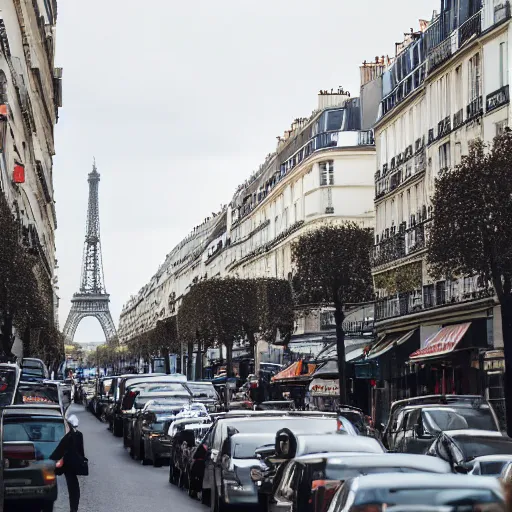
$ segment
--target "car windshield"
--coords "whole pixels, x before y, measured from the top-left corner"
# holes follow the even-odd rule
[[[464,453],[465,460],[471,460],[477,457],[489,455],[503,454],[512,454],[512,442],[508,438],[496,437],[487,437],[459,436],[455,436],[454,439],[457,444],[461,447]]]
[[[34,443],[37,459],[48,459],[51,454],[57,446],[65,433],[64,421],[61,419],[54,419],[33,417],[29,419],[21,418],[9,418],[4,419],[4,442],[29,441]]]
[[[188,383],[188,387],[195,398],[201,398],[201,397],[213,399],[217,399],[217,395],[213,386],[209,386],[197,384]]]
[[[495,476],[497,477],[501,475],[503,468],[508,462],[506,461],[486,461],[484,462],[480,462],[480,469],[479,474],[486,476]]]
[[[143,396],[139,396],[135,399],[134,406],[135,409],[143,409],[146,404],[150,401],[152,401],[154,406],[160,408],[167,408],[169,409],[182,407],[189,402],[185,397],[182,399],[179,397],[170,397],[167,399],[163,398],[147,397]]]
[[[16,371],[10,368],[6,369],[2,368],[0,371],[0,407],[3,407],[12,403],[16,382]]]
[[[467,505],[465,506],[487,503],[496,503],[501,501],[497,495],[488,489],[464,488],[459,489],[455,488],[451,489],[441,488],[411,488],[403,489],[390,487],[389,489],[362,489],[357,492],[355,503],[357,505],[374,504],[385,504],[389,507],[399,505],[438,505],[450,506]]]
[[[491,412],[488,406],[482,406],[478,408],[463,407],[451,408],[427,409],[423,411],[423,414],[426,424],[431,426],[434,430],[441,431],[454,430],[473,429],[497,431],[498,429]]]
[[[146,392],[176,392],[184,396],[188,396],[187,390],[185,388],[181,383],[157,383],[153,384],[143,384],[144,388]]]
[[[331,465],[327,465],[321,479],[345,481],[350,478],[354,478],[360,476],[375,474],[392,473],[422,473],[422,470],[418,469],[403,467],[364,467],[358,468],[342,467]]]

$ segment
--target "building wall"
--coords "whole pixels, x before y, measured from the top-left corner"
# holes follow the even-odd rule
[[[53,283],[55,292],[54,304],[58,306],[55,269],[56,265],[55,232],[57,225],[54,200],[53,184],[54,126],[57,121],[58,109],[61,105],[61,70],[54,71],[54,53],[57,3],[53,1],[5,0],[0,15],[0,36],[2,43],[0,58],[0,103],[7,105],[7,116],[0,121],[0,133],[2,148],[0,160],[0,186],[14,212],[24,228],[26,245],[37,250],[47,278]],[[24,165],[25,183],[14,184],[13,179],[14,165]]]
[[[229,276],[242,278],[275,277],[287,279],[292,275],[292,242],[309,229],[314,229],[328,223],[355,221],[366,227],[374,227],[373,196],[373,177],[375,165],[375,152],[372,132],[360,132],[359,103],[358,98],[350,99],[344,92],[320,94],[319,108],[309,119],[298,119],[279,141],[276,152],[269,155],[258,171],[239,187],[228,206],[217,217],[208,220],[175,248],[150,282],[125,304],[120,317],[118,335],[123,342],[154,327],[158,319],[176,314],[180,301],[194,282],[203,279]],[[329,116],[346,108],[341,126],[325,132],[333,121]]]
[[[509,114],[508,87],[512,65],[510,54],[510,18],[500,18],[492,0],[485,0],[482,11],[472,16],[466,23],[430,47],[431,35],[441,21],[435,19],[424,35],[418,34],[419,48],[426,50],[412,74],[424,67],[423,80],[402,98],[384,95],[380,117],[375,128],[377,161],[375,208],[376,212],[376,236],[373,257],[373,273],[379,299],[376,306],[376,325],[379,332],[390,332],[402,328],[420,327],[421,343],[442,326],[458,319],[488,317],[491,310],[494,318],[493,344],[502,347],[502,330],[496,328],[499,309],[494,298],[486,296],[481,283],[474,277],[464,277],[436,283],[429,274],[426,262],[426,241],[436,176],[459,164],[474,140],[480,138],[489,142],[508,125]],[[419,173],[416,165],[420,147],[424,148]],[[385,73],[396,73],[397,56]],[[406,275],[413,267],[418,274],[419,280]],[[389,278],[398,276],[402,279],[400,284]]]

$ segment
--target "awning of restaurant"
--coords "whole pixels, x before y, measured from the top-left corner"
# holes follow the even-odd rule
[[[279,382],[291,380],[296,380],[299,378],[310,377],[314,372],[316,368],[316,364],[308,364],[308,366],[305,373],[303,366],[304,364],[302,360],[300,360],[292,364],[271,378],[273,382]]]
[[[395,333],[383,335],[371,349],[368,353],[367,359],[374,359],[379,357],[386,353],[395,347],[399,346],[405,343],[413,336],[417,329],[414,329],[407,332]]]
[[[411,362],[423,359],[437,357],[450,354],[450,353],[454,352],[460,342],[461,341],[471,325],[471,322],[448,326],[441,329],[427,340],[424,347],[414,352],[409,356],[411,361]]]

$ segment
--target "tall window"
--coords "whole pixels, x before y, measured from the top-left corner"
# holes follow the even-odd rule
[[[450,167],[451,163],[450,144],[451,143],[447,142],[439,147],[439,170],[441,171],[445,170]]]
[[[332,159],[331,161],[320,162],[319,167],[320,165],[320,185],[323,186],[334,185],[334,168]]]
[[[462,66],[458,66],[455,71],[454,97],[455,107],[455,113],[459,112],[463,107],[462,102],[462,93],[463,89],[462,84]]]
[[[505,129],[508,125],[508,119],[506,119],[495,123],[496,132],[496,136],[498,136],[502,135],[505,131]]]
[[[507,71],[506,52],[506,43],[502,42],[499,47],[499,72],[500,84],[500,88],[505,86],[508,82],[506,75]]]
[[[481,96],[481,64],[480,55],[478,52],[475,56],[470,59],[469,64],[469,100],[470,102],[476,99]]]

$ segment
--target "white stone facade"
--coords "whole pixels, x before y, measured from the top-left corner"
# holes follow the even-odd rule
[[[436,283],[429,276],[425,261],[426,247],[431,211],[430,200],[434,191],[436,177],[442,172],[459,164],[472,141],[478,138],[489,142],[509,124],[510,111],[509,92],[510,74],[512,67],[510,43],[510,5],[508,1],[484,0],[483,8],[469,14],[457,28],[446,29],[450,12],[443,12],[419,33],[411,34],[383,76],[383,95],[380,117],[375,127],[377,162],[375,198],[376,223],[373,271],[379,300],[376,309],[376,322],[379,332],[392,331],[400,327],[429,327],[421,337],[422,344],[430,333],[447,322],[446,312],[441,312],[438,307],[450,302],[455,321],[459,302],[467,310],[472,300],[480,311],[475,317],[485,317],[485,300],[492,312],[494,305],[492,298],[483,297],[475,277]],[[389,290],[380,283],[387,283],[390,272],[415,264],[422,266],[419,282],[415,289]],[[495,332],[494,345],[500,346],[500,333]],[[494,317],[499,319],[499,312],[494,311]]]
[[[58,109],[61,105],[61,85],[62,69],[54,69],[54,58],[57,0],[1,0],[0,5],[0,104],[2,114],[0,118],[0,187],[23,227],[24,243],[36,251],[56,291],[56,261],[55,232],[57,225],[53,187],[54,128],[58,117]],[[24,176],[17,184],[13,173],[16,166],[24,168]],[[53,304],[58,305],[57,293]]]
[[[292,270],[291,245],[305,231],[327,223],[354,221],[366,227],[374,227],[373,194],[373,177],[375,166],[375,150],[372,131],[360,131],[360,106],[358,98],[351,99],[342,91],[335,93],[324,92],[320,95],[319,108],[309,119],[297,119],[279,141],[276,152],[268,156],[263,165],[236,192],[228,206],[214,218],[208,219],[170,253],[157,273],[148,284],[126,303],[121,314],[118,332],[121,341],[125,342],[133,337],[154,327],[157,320],[175,314],[181,299],[192,283],[202,279],[229,276],[244,278],[268,277],[291,278]]]

